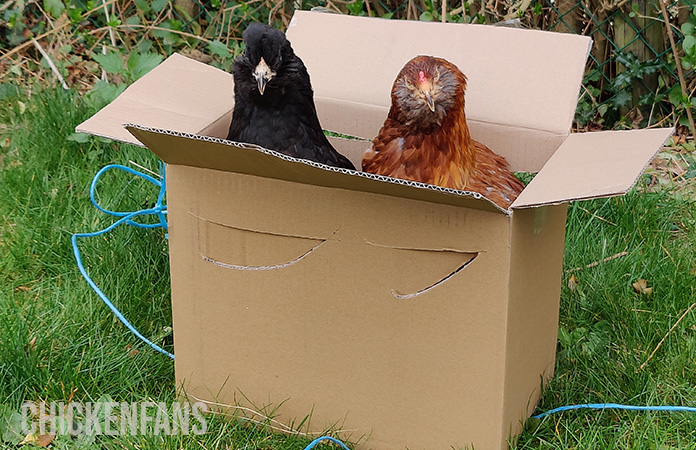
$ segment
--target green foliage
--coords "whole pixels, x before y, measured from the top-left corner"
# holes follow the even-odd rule
[[[44,10],[50,14],[54,18],[58,18],[62,14],[65,9],[65,4],[60,0],[44,0],[43,3]]]
[[[232,57],[232,53],[227,46],[218,40],[214,40],[208,44],[208,51],[212,54],[216,55],[223,59],[227,59]]]
[[[275,1],[267,2],[249,1],[226,3],[219,0],[201,0],[192,10],[170,0],[135,0],[130,3],[117,0],[108,17],[99,0],[42,0],[38,3],[24,0],[9,0],[0,11],[0,50],[8,50],[34,36],[48,33],[50,40],[64,36],[73,50],[54,56],[53,61],[64,78],[72,79],[79,72],[79,86],[90,85],[100,78],[99,66],[89,64],[99,59],[100,66],[109,74],[108,81],[113,84],[130,83],[139,71],[127,68],[125,78],[114,56],[92,60],[91,53],[101,53],[104,46],[108,53],[120,53],[124,62],[133,54],[155,53],[165,57],[176,51],[198,53],[202,51],[213,58],[209,63],[224,70],[230,70],[235,55],[241,51],[240,35],[248,23],[258,21],[284,28],[288,24],[294,8],[309,9],[315,6],[340,9],[343,13],[361,16],[370,15],[403,20],[406,16],[423,21],[441,21],[443,12],[440,0],[415,0],[411,2],[386,2],[375,0],[352,0],[347,2],[329,3],[323,0],[305,0],[292,3]],[[693,108],[689,93],[685,93],[676,101],[674,62],[670,52],[660,54],[659,59],[643,61],[628,51],[617,52],[605,62],[606,51],[615,47],[611,28],[612,20],[597,24],[595,11],[589,11],[578,19],[598,43],[602,35],[608,38],[607,47],[593,47],[593,56],[598,64],[590,63],[579,98],[576,119],[577,128],[618,128],[651,125],[669,117],[675,110],[679,123],[686,124],[685,111]],[[515,11],[523,26],[559,31],[553,21],[569,19],[568,12],[558,10],[560,4],[546,0],[508,4],[492,10],[478,0],[447,2],[445,21],[455,23],[494,23],[505,19]],[[683,53],[682,64],[687,70],[687,86],[693,79],[696,60],[696,13],[692,13],[677,34],[677,44]],[[13,61],[1,67],[16,80],[38,71],[49,72],[46,62],[35,63],[40,57],[33,55],[17,63]],[[644,20],[636,3],[632,3],[629,11],[616,12],[632,20]],[[658,77],[660,85],[647,93],[641,88],[644,76]],[[53,34],[50,28],[67,20],[70,25]],[[115,32],[116,45],[111,44],[109,27]],[[661,26],[657,19],[648,26]],[[31,46],[26,46],[26,53],[32,53]],[[50,48],[63,47],[52,42]],[[593,5],[585,2],[585,7],[592,9]]]
[[[631,52],[622,52],[616,51],[613,58],[622,70],[611,80],[607,80],[601,70],[593,70],[583,81],[584,89],[581,93],[577,106],[575,119],[580,128],[591,124],[600,125],[606,128],[613,128],[629,126],[624,123],[627,119],[624,114],[629,110],[644,107],[655,109],[662,107],[666,97],[665,78],[660,72],[662,65],[655,61],[641,61]],[[635,94],[636,88],[646,77],[657,73],[659,88],[657,92],[649,92],[639,97]],[[648,117],[644,117],[639,126],[647,126]]]
[[[25,438],[21,432],[22,428],[21,424],[22,418],[20,413],[9,407],[0,403],[0,442],[10,446],[16,446]]]
[[[93,54],[93,59],[98,62],[102,69],[108,73],[113,74],[117,74],[123,71],[123,59],[121,54],[117,52],[111,52],[104,54]]]
[[[157,66],[163,59],[162,55],[148,52],[141,53],[132,51],[125,61],[122,53],[118,52],[109,52],[105,54],[93,54],[92,57],[106,73],[121,76],[126,83],[113,84],[103,80],[98,80],[94,85],[87,98],[93,106],[100,108],[111,102],[124,91],[127,85],[135,81]]]
[[[630,85],[635,81],[643,79],[644,76],[656,73],[660,66],[658,63],[647,61],[640,61],[632,52],[626,53],[616,51],[615,54],[615,61],[623,65],[624,69],[623,71],[617,74],[612,82],[612,88],[617,92],[618,92]]]
[[[159,54],[146,52],[142,53],[132,52],[126,61],[126,66],[125,71],[121,72],[125,77],[127,81],[134,81],[143,76],[162,62],[163,56]]]
[[[672,88],[667,95],[670,103],[674,106],[679,118],[678,123],[684,126],[688,126],[688,117],[686,113],[687,109],[694,111],[696,110],[696,98],[690,97],[682,92],[680,85],[676,84]]]
[[[693,68],[696,64],[696,8],[694,8],[688,18],[688,20],[681,25],[681,30],[683,34],[682,49],[683,50],[682,63],[683,68],[687,70]]]
[[[115,85],[103,80],[98,80],[94,85],[91,91],[86,96],[86,100],[97,109],[102,108],[114,100],[126,89],[127,85],[125,84]]]
[[[346,3],[346,7],[350,14],[358,16],[363,16],[367,14],[365,10],[365,5],[364,1],[360,0],[353,0],[352,2]]]
[[[693,69],[696,65],[696,7],[694,7],[686,22],[682,23],[681,30],[683,34],[682,46],[683,54],[681,60],[682,67],[688,70]],[[688,126],[688,117],[686,113],[687,110],[696,111],[696,99],[691,97],[686,93],[682,92],[680,84],[675,84],[669,92],[668,97],[670,102],[675,108],[681,125]]]
[[[605,321],[600,321],[592,325],[593,329],[589,330],[584,327],[579,327],[570,332],[563,325],[559,329],[559,342],[560,350],[558,354],[558,359],[568,359],[573,360],[583,355],[602,357],[607,355],[610,342],[609,338],[611,326]]]
[[[471,6],[472,2],[467,1],[460,4],[462,8],[456,8],[457,12],[453,13],[451,9],[448,10],[446,16],[446,21],[454,23],[485,23],[486,20],[484,16],[479,13],[478,14],[470,15]],[[436,0],[423,0],[421,7],[422,11],[418,19],[426,22],[442,20],[442,14],[441,3]]]

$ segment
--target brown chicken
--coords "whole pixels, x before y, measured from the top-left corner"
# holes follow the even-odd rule
[[[465,114],[465,91],[467,80],[464,74],[453,64],[443,59],[427,56],[417,56],[405,65],[394,82],[391,95],[391,107],[387,118],[370,150],[366,151],[362,160],[362,170],[367,172],[479,193],[503,208],[508,208],[525,186],[512,173],[506,160],[470,137]]]

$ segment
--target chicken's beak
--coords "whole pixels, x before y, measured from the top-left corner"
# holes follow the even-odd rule
[[[267,80],[262,76],[256,76],[257,83],[260,94],[263,95],[264,93],[267,82]]]
[[[259,93],[263,95],[267,84],[270,79],[276,74],[268,65],[262,57],[259,62],[254,71],[253,75],[257,82]]]
[[[435,112],[435,106],[434,101],[430,93],[431,92],[425,92],[425,98],[429,108],[432,111],[430,112]]]

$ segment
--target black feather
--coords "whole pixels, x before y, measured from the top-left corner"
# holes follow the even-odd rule
[[[232,121],[227,138],[234,141],[254,144],[295,157],[314,161],[341,168],[355,169],[354,165],[332,147],[323,132],[317,116],[309,74],[301,59],[295,55],[290,43],[282,32],[260,23],[251,23],[243,33],[246,48],[244,54],[236,59],[233,66],[235,102]],[[262,96],[253,74],[262,57],[275,74],[267,83]]]

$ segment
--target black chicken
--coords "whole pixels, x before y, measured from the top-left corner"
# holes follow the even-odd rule
[[[354,165],[332,147],[323,132],[317,116],[309,74],[301,59],[295,55],[289,41],[281,31],[260,23],[251,23],[243,33],[246,48],[244,54],[236,59],[233,65],[235,105],[227,140],[255,144],[293,157],[306,159],[341,168],[355,169]]]

